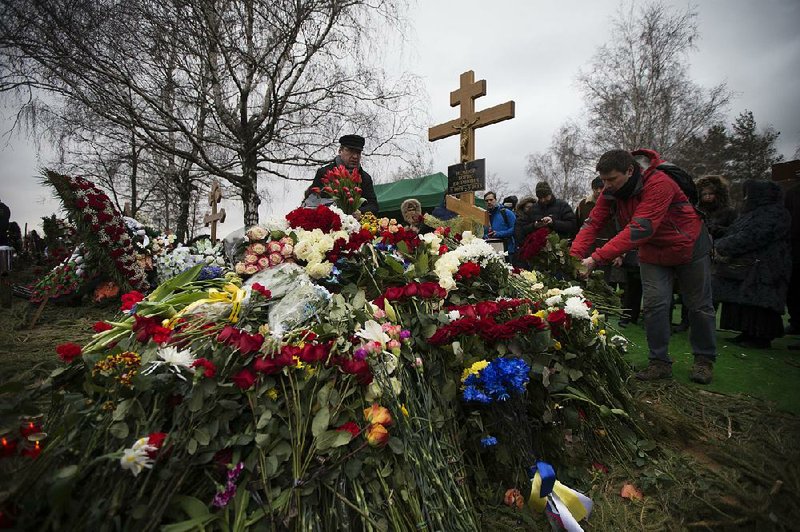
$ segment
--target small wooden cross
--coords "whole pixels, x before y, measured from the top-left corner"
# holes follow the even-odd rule
[[[475,99],[482,96],[486,95],[486,80],[474,81],[474,71],[469,71],[460,74],[460,87],[450,93],[450,107],[460,106],[460,117],[455,119],[429,128],[429,141],[434,141],[460,134],[460,161],[464,163],[475,159],[475,130],[498,122],[513,118],[515,114],[515,104],[513,100],[475,113]],[[447,196],[446,200],[448,209],[468,217],[488,226],[489,222],[488,212],[475,206],[474,192],[458,194],[458,198]]]
[[[208,196],[209,200],[208,204],[211,206],[211,213],[204,216],[204,223],[206,227],[210,225],[211,227],[211,240],[212,244],[215,244],[217,240],[216,235],[216,227],[218,222],[222,224],[225,220],[226,214],[224,207],[217,211],[217,206],[220,202],[222,198],[221,188],[218,180],[214,179],[211,189]]]

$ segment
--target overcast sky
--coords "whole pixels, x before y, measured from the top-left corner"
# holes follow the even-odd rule
[[[621,3],[610,0],[515,0],[420,0],[409,11],[410,27],[403,46],[385,55],[388,71],[409,70],[422,78],[426,91],[419,97],[428,104],[431,126],[458,117],[458,109],[449,107],[449,92],[457,88],[460,73],[473,69],[477,79],[487,79],[487,95],[475,101],[477,110],[511,100],[516,101],[516,118],[476,131],[476,157],[487,159],[487,170],[510,182],[516,188],[523,184],[527,154],[546,150],[555,130],[569,118],[580,118],[583,103],[575,81],[580,68],[586,68],[598,47],[614,37],[608,25]],[[744,109],[752,110],[760,128],[770,124],[780,132],[778,150],[789,160],[800,143],[800,0],[700,0],[696,5],[701,39],[690,60],[692,79],[706,88],[724,81],[735,94],[728,115],[728,124]],[[0,143],[0,197],[12,210],[12,219],[38,229],[41,217],[58,211],[50,190],[38,184],[38,169],[53,156],[46,146],[38,154],[30,139],[18,136],[4,137]],[[269,187],[273,201],[260,207],[261,217],[284,213],[299,202],[302,188],[295,183],[263,183]],[[458,160],[457,139],[453,137],[433,143],[435,170],[443,171]],[[241,226],[241,210],[233,199],[222,201],[229,215],[221,234]],[[3,133],[9,129],[15,109],[1,108]],[[687,2],[666,2],[684,10]],[[369,172],[369,159],[362,163]]]

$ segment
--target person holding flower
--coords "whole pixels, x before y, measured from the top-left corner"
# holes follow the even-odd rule
[[[339,139],[340,147],[337,155],[332,162],[318,169],[311,185],[305,192],[306,197],[313,193],[317,193],[322,197],[332,197],[326,190],[323,180],[328,172],[339,166],[344,166],[349,172],[357,169],[362,181],[360,185],[360,197],[366,201],[352,214],[359,220],[362,213],[369,212],[378,213],[379,207],[371,176],[361,167],[361,157],[365,142],[364,137],[352,134],[343,136]]]

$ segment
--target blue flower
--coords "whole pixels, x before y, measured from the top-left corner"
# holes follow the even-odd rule
[[[222,277],[222,267],[210,265],[202,268],[198,276],[198,280],[207,280]]]
[[[486,448],[491,447],[497,445],[498,441],[498,439],[492,436],[488,436],[481,439],[481,443],[482,447]]]
[[[529,377],[530,367],[523,359],[511,357],[506,358],[502,357],[491,361],[488,365],[476,374],[471,374],[464,380],[465,388],[463,394],[463,400],[487,404],[495,401],[504,402],[510,399],[511,395],[524,393]]]

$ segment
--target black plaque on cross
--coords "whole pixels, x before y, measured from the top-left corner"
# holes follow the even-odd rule
[[[448,167],[448,187],[447,194],[452,195],[461,194],[467,192],[472,192],[485,189],[485,159],[478,159],[476,160],[452,165]]]

